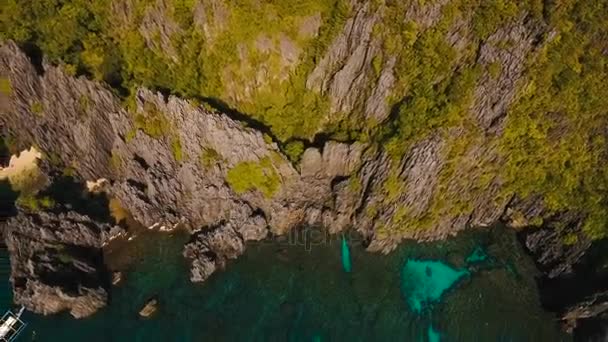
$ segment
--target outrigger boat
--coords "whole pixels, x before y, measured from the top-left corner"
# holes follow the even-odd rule
[[[0,342],[13,342],[24,329],[26,325],[20,318],[24,311],[24,307],[20,307],[22,308],[16,313],[9,310],[4,314],[0,320]]]

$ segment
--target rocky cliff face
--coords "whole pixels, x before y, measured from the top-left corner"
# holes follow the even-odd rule
[[[537,279],[544,307],[561,315],[564,328],[570,332],[582,324],[585,336],[596,336],[600,341],[605,335],[605,331],[602,327],[608,313],[607,290],[605,284],[608,280],[608,256],[605,252],[607,240],[592,241],[582,230],[583,221],[579,214],[569,213],[551,214],[545,211],[539,203],[540,199],[531,197],[525,200],[514,198],[501,219],[519,230],[518,235],[522,244],[534,260],[542,275]],[[540,227],[531,225],[530,221],[536,217],[544,217],[544,224]],[[587,323],[590,318],[593,323]]]
[[[443,163],[442,148],[447,142],[437,135],[413,147],[408,154],[396,162],[384,152],[370,150],[362,143],[347,144],[328,141],[322,149],[308,148],[296,169],[281,153],[275,144],[264,139],[262,134],[222,114],[174,97],[168,98],[145,89],[138,91],[135,113],[126,111],[113,93],[95,82],[67,76],[58,68],[45,64],[43,73],[39,74],[26,56],[11,42],[1,48],[1,72],[11,80],[13,92],[7,100],[11,110],[1,118],[6,131],[15,135],[23,146],[34,144],[48,153],[57,153],[56,167],[70,165],[82,180],[103,178],[110,179],[109,193],[114,196],[143,224],[172,226],[183,224],[192,231],[192,239],[183,254],[192,260],[191,280],[203,281],[216,270],[244,252],[246,240],[262,240],[270,231],[279,234],[301,224],[320,224],[337,233],[352,226],[370,239],[370,250],[390,251],[401,238],[440,239],[472,225],[488,225],[502,217],[516,227],[518,223],[508,213],[526,213],[528,222],[545,214],[540,203],[507,201],[497,204],[492,201],[499,184],[494,184],[480,193],[468,215],[442,217],[444,222],[428,230],[406,232],[400,236],[383,236],[377,227],[383,222],[392,222],[397,214],[395,202],[413,206],[412,215],[423,215],[427,209]],[[76,317],[87,315],[103,304],[107,295],[101,283],[99,249],[103,240],[100,233],[109,229],[74,213],[22,215],[8,222],[6,240],[14,254],[16,267],[27,265],[26,260],[35,260],[34,269],[13,269],[13,277],[18,301],[39,312],[54,312],[69,306]],[[545,229],[526,236],[526,243],[541,264],[551,265],[547,272],[551,278],[576,263],[590,245],[583,237],[563,253],[553,251],[563,244],[554,229]],[[86,279],[88,285],[72,284],[76,292],[69,295],[39,279],[56,273],[78,275],[73,279]],[[391,176],[390,169],[394,163],[398,165],[398,177],[409,184],[407,191],[397,193],[389,204],[381,184]],[[88,255],[84,261],[55,262],[66,244],[77,247]],[[157,137],[146,134],[145,117],[161,116],[168,128]],[[240,164],[253,166],[232,177],[245,182],[256,172],[260,172],[261,181],[250,181],[243,190],[230,183],[230,175]],[[579,233],[581,219],[571,215],[554,219]],[[482,145],[470,153],[471,157],[494,158],[491,147]],[[42,103],[42,113],[32,112],[32,103]],[[35,299],[40,294],[57,300],[47,302]],[[35,232],[41,228],[47,238],[40,240]],[[265,192],[264,182],[278,182]],[[458,176],[454,175],[454,191],[458,191]],[[86,226],[93,225],[96,234]],[[181,149],[176,152],[175,140]]]
[[[107,224],[101,224],[88,217],[69,210],[64,209],[57,212],[26,213],[22,211],[3,225],[4,239],[11,257],[11,281],[13,285],[14,302],[34,312],[45,314],[57,313],[66,310],[75,318],[82,318],[92,314],[107,304],[108,297],[109,279],[104,267],[101,247],[112,228]]]
[[[480,50],[479,63],[498,58],[510,66],[500,79],[479,83],[474,109],[480,124],[485,124],[487,137],[481,135],[475,143],[461,152],[464,156],[455,161],[448,156],[453,142],[466,133],[458,129],[451,130],[448,135],[436,133],[417,143],[404,155],[395,159],[384,149],[362,143],[348,144],[329,141],[320,148],[310,148],[305,151],[300,165],[291,165],[274,143],[266,142],[261,133],[247,128],[225,116],[173,97],[167,98],[142,88],[136,96],[137,108],[134,113],[127,112],[111,92],[92,82],[66,77],[60,69],[46,65],[41,76],[13,44],[3,47],[3,67],[14,89],[10,100],[18,114],[4,119],[7,129],[24,135],[22,141],[33,142],[47,151],[59,151],[63,165],[73,165],[83,179],[107,178],[114,180],[112,191],[145,226],[161,222],[171,225],[183,222],[194,229],[233,220],[239,225],[261,212],[272,231],[280,233],[300,223],[323,224],[335,232],[353,226],[372,240],[371,249],[389,251],[403,238],[437,239],[454,234],[469,225],[487,225],[497,221],[510,199],[495,201],[501,182],[493,178],[484,190],[472,193],[477,176],[469,161],[501,165],[492,134],[501,128],[499,122],[510,99],[501,94],[514,92],[525,55],[530,52],[538,27],[520,24],[496,33]],[[357,94],[357,90],[349,86],[339,86],[341,78],[356,79],[359,68],[343,65],[341,73],[328,74],[332,65],[355,61],[367,34],[373,24],[366,7],[345,25],[352,42],[340,43],[347,38],[339,36],[307,82],[312,87],[318,86],[336,93],[330,96],[338,107],[348,106],[340,94]],[[226,181],[227,173],[240,163],[265,161],[269,162],[281,185],[269,197],[258,191],[234,193]],[[492,41],[513,35],[522,44],[512,55],[500,56],[489,51]],[[445,207],[437,210],[440,195],[450,202],[469,202],[470,209],[450,214]],[[146,134],[146,125],[161,124],[160,134]],[[36,103],[43,105],[42,113],[32,113],[31,106]],[[450,167],[454,174],[446,176],[444,171]],[[415,226],[420,220],[430,224]],[[387,189],[387,184],[393,184],[394,189]],[[493,81],[502,84],[498,89]]]
[[[545,228],[533,231],[522,239],[550,279],[571,271],[593,243],[581,232],[585,217],[577,212],[547,210],[542,199],[529,193],[521,198],[511,192],[504,192],[504,180],[496,175],[506,164],[498,139],[505,129],[507,108],[518,98],[518,90],[527,83],[526,62],[544,50],[556,35],[545,21],[525,13],[502,24],[479,40],[473,32],[473,16],[459,12],[453,20],[441,21],[442,13],[453,7],[445,0],[426,5],[415,2],[396,15],[415,23],[415,27],[398,27],[398,34],[377,23],[389,23],[395,14],[386,7],[368,2],[350,1],[350,14],[304,79],[306,89],[327,99],[330,104],[320,126],[338,124],[344,120],[367,122],[372,128],[402,120],[407,124],[395,130],[414,129],[420,124],[400,112],[403,106],[414,102],[412,92],[429,92],[431,87],[462,88],[463,104],[432,107],[436,111],[454,111],[457,124],[428,124],[398,153],[394,153],[395,138],[371,142],[365,139],[350,143],[327,140],[308,145],[297,164],[289,161],[276,142],[253,127],[211,107],[139,87],[127,107],[113,91],[100,83],[70,76],[62,69],[45,62],[37,66],[10,40],[0,48],[0,75],[10,83],[10,92],[0,92],[3,133],[15,137],[20,147],[38,146],[58,168],[70,168],[80,180],[109,179],[108,191],[143,225],[173,227],[181,224],[189,229],[192,237],[183,254],[192,260],[191,279],[200,282],[244,252],[246,241],[263,239],[268,233],[281,234],[301,224],[321,225],[333,232],[355,229],[369,240],[370,251],[390,252],[403,239],[433,240],[445,238],[471,226],[487,226],[501,219],[514,227],[536,226],[543,220]],[[164,50],[176,62],[181,58],[170,38],[182,31],[176,23],[165,19],[168,7],[161,1],[147,12],[139,28],[152,51]],[[434,56],[424,49],[415,52],[425,56],[418,67],[450,60],[448,73],[402,75],[409,71],[397,63],[400,55],[418,47],[408,45],[407,36],[427,32],[428,44],[434,44],[438,31],[446,56]],[[197,6],[195,20],[212,42],[227,27],[226,5],[214,0],[212,9]],[[272,51],[294,52],[295,61],[300,57],[284,38],[275,50],[274,40],[258,37],[255,46]],[[255,95],[249,83],[244,93],[233,83],[226,90],[234,105]],[[303,21],[312,27],[307,36],[321,35],[314,14]],[[400,36],[398,44],[407,47],[398,53],[391,48],[387,37]],[[114,8],[126,22],[134,8],[126,6]],[[461,85],[468,72],[477,75],[467,86]],[[152,40],[151,27],[157,27],[161,41]],[[268,86],[267,77],[262,77],[257,86]],[[416,78],[430,83],[421,85],[417,90]],[[567,227],[566,231],[549,227],[559,224]],[[563,239],[568,235],[572,243],[564,246]],[[428,102],[446,94],[430,95]]]
[[[265,236],[263,226],[279,234],[299,224],[322,224],[335,233],[352,226],[372,240],[371,249],[389,251],[403,238],[439,239],[463,229],[468,225],[484,225],[497,221],[507,203],[495,205],[492,200],[497,184],[482,192],[468,214],[444,217],[445,222],[426,229],[411,229],[388,236],[380,231],[383,225],[399,225],[395,218],[400,207],[411,207],[408,215],[421,218],[430,207],[444,160],[445,138],[434,136],[414,146],[409,153],[395,161],[383,150],[375,150],[362,143],[347,144],[329,141],[321,148],[307,148],[300,164],[294,166],[282,154],[275,143],[265,140],[261,133],[223,115],[172,96],[168,98],[145,89],[138,90],[135,112],[128,112],[113,93],[92,81],[67,76],[58,68],[45,64],[43,74],[38,74],[26,56],[12,43],[2,47],[2,71],[11,81],[13,91],[9,99],[11,114],[2,118],[5,129],[23,144],[34,144],[47,153],[54,153],[55,163],[73,168],[83,180],[111,179],[110,192],[145,226],[185,224],[194,232],[204,227],[230,223],[235,227],[246,226],[255,233],[239,232],[240,237],[258,239]],[[409,184],[409,189],[399,188],[389,202],[384,185],[393,176],[399,184]],[[489,147],[481,146],[482,151],[472,151],[473,156],[492,157]],[[43,108],[38,114],[31,109],[36,102]],[[463,185],[454,183],[451,193],[459,191]]]

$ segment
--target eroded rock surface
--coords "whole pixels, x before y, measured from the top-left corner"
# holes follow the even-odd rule
[[[11,280],[13,287],[15,303],[37,313],[48,314],[69,311],[73,317],[82,318],[91,315],[107,304],[109,279],[104,265],[101,247],[111,234],[113,226],[96,222],[87,216],[67,210],[59,213],[46,212],[32,213],[21,212],[3,224],[2,228],[5,242],[11,257]]]
[[[580,322],[592,318],[599,321],[605,320],[608,316],[608,291],[605,285],[608,281],[608,256],[605,252],[608,240],[591,240],[582,228],[584,222],[580,216],[574,213],[551,214],[544,210],[538,197],[531,197],[526,199],[514,198],[510,204],[502,219],[520,231],[518,234],[522,244],[535,261],[538,268],[541,272],[537,279],[542,301],[544,307],[559,314],[562,318],[562,323],[566,331],[572,332]]]
[[[370,240],[370,250],[389,252],[403,239],[431,240],[444,238],[470,226],[485,226],[504,218],[515,226],[504,214],[513,211],[529,213],[528,221],[544,217],[542,202],[533,202],[525,209],[510,198],[497,198],[503,184],[494,177],[479,187],[480,164],[503,165],[494,138],[501,132],[506,108],[512,103],[527,57],[538,51],[542,44],[538,38],[546,30],[538,22],[522,20],[501,28],[480,45],[476,62],[485,66],[498,62],[504,67],[497,76],[485,71],[477,82],[469,117],[479,124],[480,131],[463,150],[455,151],[453,147],[467,133],[457,128],[431,133],[415,143],[400,157],[392,156],[384,146],[329,142],[306,149],[299,165],[292,165],[275,144],[258,131],[232,119],[227,115],[192,102],[140,88],[136,93],[134,109],[126,110],[119,97],[99,83],[67,75],[62,69],[43,62],[41,74],[15,44],[8,42],[0,48],[0,74],[10,80],[12,91],[10,96],[3,95],[1,123],[5,132],[16,137],[23,148],[34,144],[47,154],[55,153],[58,164],[72,167],[76,176],[84,180],[108,179],[107,191],[120,201],[135,219],[147,226],[159,224],[171,227],[181,224],[190,230],[192,237],[183,254],[192,260],[191,280],[202,281],[245,251],[246,241],[261,239],[269,233],[281,234],[301,224],[321,224],[335,233],[352,227]],[[394,59],[387,55],[375,76],[371,65],[381,43],[373,38],[373,27],[382,14],[367,3],[355,2],[354,13],[307,78],[307,88],[329,96],[332,115],[363,108],[365,117],[381,122],[389,117],[390,111],[387,100],[394,82]],[[552,252],[561,242],[555,233],[537,237],[538,260],[545,260],[560,273],[569,267],[562,254]],[[412,8],[407,15],[421,22],[423,28],[434,23],[443,0],[430,7]],[[467,39],[466,24],[456,22],[448,39],[460,58],[465,54],[463,41]],[[262,183],[248,184],[252,171],[261,170]],[[575,217],[567,224],[576,231],[580,230],[581,218]],[[504,39],[515,46],[508,51],[495,48]],[[206,26],[205,10],[200,8],[197,25]],[[234,181],[247,183],[244,191],[230,184]],[[234,174],[245,162],[248,166],[246,174]],[[575,257],[578,253],[574,247],[564,252]],[[289,56],[290,45],[284,40],[283,47]],[[155,24],[151,13],[147,24]]]
[[[10,100],[12,113],[1,118],[9,133],[20,132],[21,141],[35,144],[45,151],[63,151],[58,157],[64,165],[72,165],[80,178],[87,180],[105,178],[111,183],[107,189],[145,226],[184,224],[193,232],[220,225],[243,227],[253,220],[252,231],[239,232],[242,239],[247,240],[263,234],[262,225],[274,233],[281,234],[300,224],[322,224],[335,233],[352,226],[372,241],[369,249],[389,252],[404,238],[424,240],[439,239],[456,233],[469,225],[489,224],[497,220],[506,208],[507,200],[495,204],[493,200],[500,187],[498,180],[493,180],[487,188],[475,193],[469,191],[476,170],[466,169],[469,159],[500,163],[490,137],[475,142],[450,178],[442,180],[451,141],[460,137],[457,130],[449,135],[434,135],[416,144],[401,158],[393,159],[386,151],[362,143],[348,144],[328,141],[322,149],[310,148],[306,150],[298,169],[291,164],[274,143],[265,141],[262,134],[224,115],[173,96],[167,97],[142,88],[136,95],[136,109],[127,112],[114,94],[97,83],[67,76],[59,68],[44,64],[44,74],[39,75],[24,54],[11,42],[0,49],[2,75],[8,75],[14,90]],[[242,163],[258,163],[267,162],[279,184],[270,196],[255,187],[243,192],[235,191],[227,181],[229,172]],[[440,212],[438,221],[427,227],[410,227],[407,222],[422,221],[436,203],[438,194],[452,201],[465,201],[473,204],[463,213]],[[145,126],[151,122],[164,125],[161,134],[147,134]],[[29,105],[35,102],[42,103],[43,113],[33,113]],[[386,183],[397,183],[394,193],[387,197]],[[88,98],[86,109],[80,105],[80,98]],[[331,88],[320,77],[318,86]],[[233,179],[248,178],[247,174],[233,175]],[[368,9],[362,8],[361,16],[369,15]],[[348,50],[335,56],[349,55]]]

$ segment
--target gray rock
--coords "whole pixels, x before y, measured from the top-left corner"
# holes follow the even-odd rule
[[[530,21],[523,15],[518,21],[501,28],[487,39],[481,46],[476,63],[487,68],[479,81],[476,90],[472,110],[481,126],[487,130],[492,126],[497,124],[497,120],[503,118],[517,91],[518,82],[522,82],[522,75],[528,55],[539,43],[539,36],[546,29],[540,22]],[[492,65],[499,67],[499,75],[492,75],[487,69]],[[510,48],[500,47],[505,44],[510,44]],[[496,128],[501,130],[501,124]]]
[[[605,322],[608,318],[608,290],[603,292],[595,293],[588,298],[568,308],[562,316],[562,322],[568,332],[572,332],[574,328],[576,328],[578,320],[597,317]],[[604,336],[599,336],[598,341],[605,336],[606,331],[604,328]]]
[[[347,20],[342,30],[333,41],[328,50],[307,79],[307,88],[328,95],[330,99],[332,115],[339,112],[349,113],[353,111],[360,99],[368,96],[368,86],[373,79],[373,71],[371,67],[371,61],[379,50],[381,42],[372,38],[372,31],[375,24],[380,17],[380,13],[372,10],[369,2],[360,3],[353,1],[354,15]],[[381,97],[387,94],[387,86],[392,85],[392,78],[387,74],[380,83],[381,87],[376,91],[369,106],[370,110],[376,112],[372,115],[382,118],[388,116],[388,109],[381,104],[385,99]],[[333,118],[329,117],[327,121],[331,122]],[[340,120],[336,118],[332,121]]]
[[[2,228],[11,261],[11,280],[14,296],[14,302],[25,307],[31,311],[43,314],[50,314],[68,310],[75,318],[82,318],[90,315],[106,305],[108,298],[108,274],[103,263],[101,246],[105,241],[104,232],[108,232],[113,228],[108,224],[97,223],[86,216],[72,211],[56,214],[47,212],[35,213],[22,212],[7,221]]]
[[[450,2],[447,0],[438,0],[440,1],[426,2],[412,2],[410,6],[407,7],[405,14],[405,21],[412,21],[416,22],[419,27],[423,29],[428,28],[434,26],[438,22],[442,15],[443,6]]]
[[[195,233],[192,237],[192,241],[185,246],[184,252],[184,256],[192,260],[192,265],[190,276],[191,281],[196,282],[200,282],[204,281],[218,269],[223,269],[229,259],[234,259],[241,255],[245,250],[245,246],[243,238],[231,224],[223,224],[219,226],[207,228]]]
[[[145,318],[149,318],[157,312],[159,308],[159,302],[157,298],[151,298],[151,299],[146,302],[146,303],[138,313],[140,317]]]
[[[299,28],[298,34],[304,38],[308,38],[317,36],[322,23],[321,13],[316,13],[316,14],[309,16],[302,21]]]
[[[526,249],[531,253],[540,269],[545,273],[548,278],[552,278],[568,276],[572,276],[574,272],[573,267],[578,264],[591,246],[592,242],[582,229],[583,221],[580,216],[569,213],[564,213],[559,215],[555,215],[547,217],[545,213],[546,220],[541,227],[528,227],[522,234]],[[567,243],[563,241],[572,240]]]
[[[145,107],[154,106],[170,123],[171,130],[166,137],[154,138],[135,128],[132,117],[136,114],[125,111],[116,97],[94,82],[66,77],[58,68],[46,65],[44,75],[37,75],[27,59],[11,42],[0,49],[2,60],[1,71],[10,77],[16,94],[10,98],[13,115],[1,117],[2,122],[12,132],[23,132],[23,140],[41,147],[45,151],[67,151],[60,156],[68,166],[78,150],[86,151],[77,164],[76,173],[84,179],[108,178],[111,182],[110,192],[120,200],[137,220],[148,226],[158,223],[168,226],[182,223],[193,231],[223,223],[244,228],[258,212],[264,214],[255,220],[265,220],[267,224],[255,223],[252,235],[241,232],[245,240],[264,235],[262,225],[278,235],[302,223],[324,224],[334,232],[353,226],[372,241],[371,249],[389,252],[402,238],[437,239],[452,235],[471,224],[486,225],[499,219],[506,207],[506,202],[495,203],[494,199],[500,187],[498,180],[493,180],[485,191],[472,193],[478,172],[465,161],[472,160],[500,165],[495,145],[483,137],[467,150],[461,164],[453,166],[455,174],[439,183],[451,141],[459,138],[462,132],[456,129],[447,134],[435,134],[417,143],[398,160],[393,160],[383,149],[358,143],[351,145],[328,141],[322,150],[310,148],[304,152],[299,174],[273,143],[266,143],[261,133],[245,127],[222,114],[199,107],[172,96],[167,98],[142,88],[137,94],[137,115],[147,116]],[[258,161],[269,158],[281,181],[280,189],[269,199],[257,190],[236,194],[225,181],[228,171],[240,162]],[[353,31],[350,35],[336,38],[336,47],[330,49],[325,59],[318,64],[317,68],[338,64],[363,41],[368,42],[370,8],[363,6],[347,24]],[[419,230],[400,229],[401,222],[393,222],[399,207],[407,209],[410,222],[422,219],[430,209],[439,191],[444,198],[471,203],[470,209],[458,214],[443,212],[432,226]],[[384,184],[392,175],[396,176],[402,187],[394,200],[387,202]],[[308,85],[330,91],[330,81],[322,71],[312,72]],[[92,100],[85,118],[79,116],[75,99],[86,94]],[[42,120],[29,112],[27,104],[36,98],[46,105]],[[207,150],[215,150],[218,160],[209,167],[200,164],[200,157]],[[172,144],[176,139],[180,142],[182,157],[179,161],[173,157]],[[393,230],[389,238],[376,232],[383,227]],[[130,140],[125,137],[133,131],[135,136]]]
[[[319,176],[323,169],[323,164],[322,156],[317,148],[307,148],[304,152],[301,159],[300,168],[302,177],[314,177]]]
[[[198,29],[203,31],[207,40],[211,41],[221,32],[226,28],[230,13],[224,2],[221,0],[209,0],[205,1],[197,1],[193,11],[194,23]]]
[[[376,122],[382,122],[386,120],[390,113],[390,108],[388,99],[392,92],[395,81],[394,69],[396,61],[396,57],[390,57],[383,67],[380,75],[365,105],[365,115],[368,119],[372,118],[376,120]]]
[[[147,8],[144,15],[140,26],[139,31],[146,42],[147,47],[156,51],[161,55],[165,55],[169,57],[175,62],[179,62],[179,57],[177,52],[173,45],[173,41],[176,35],[180,34],[182,30],[171,18],[169,10],[170,3],[168,3],[164,0],[157,0],[154,5]]]

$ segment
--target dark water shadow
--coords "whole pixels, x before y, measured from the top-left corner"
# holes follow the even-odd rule
[[[19,193],[14,191],[11,186],[8,180],[0,180],[0,222],[4,221],[10,217],[15,216],[17,212],[15,205],[15,201],[17,200]]]

